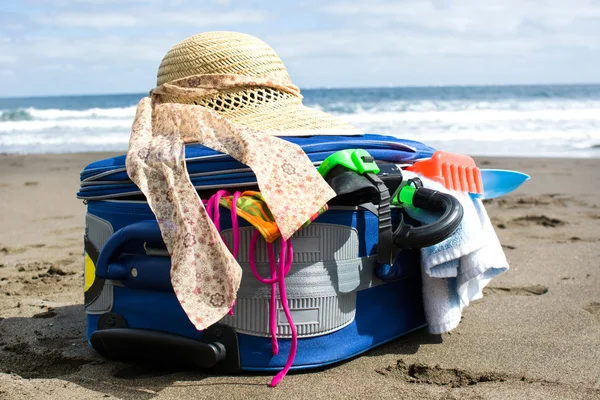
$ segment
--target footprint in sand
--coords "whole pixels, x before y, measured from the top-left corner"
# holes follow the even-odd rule
[[[525,296],[542,295],[547,293],[549,289],[547,286],[539,285],[533,285],[531,286],[526,286],[504,287],[488,287],[484,288],[483,293],[486,295],[492,295],[509,296],[513,295],[520,296]]]
[[[76,273],[72,271],[66,271],[54,265],[51,265],[46,272],[38,275],[39,278],[42,278],[54,276],[60,276],[73,275]]]
[[[509,221],[512,223],[520,226],[524,226],[537,225],[547,227],[552,227],[552,228],[561,226],[566,225],[566,222],[556,218],[547,217],[546,215],[526,215],[526,216],[515,218]]]
[[[53,264],[49,262],[43,261],[32,261],[34,262],[22,263],[18,263],[14,265],[18,272],[32,271],[39,272],[37,271],[47,270],[53,267]]]
[[[600,321],[600,302],[593,302],[584,307],[584,309],[595,317]]]
[[[26,250],[25,248],[21,248],[5,247],[1,247],[0,249],[0,253],[7,255],[10,254],[19,254],[25,252]]]
[[[568,203],[573,201],[573,199],[559,194],[554,193],[552,194],[546,194],[538,196],[513,197],[501,198],[493,202],[502,208],[512,209],[529,208],[536,208],[548,206],[559,207],[566,207]]]
[[[522,196],[518,197],[512,196],[504,197],[497,199],[490,199],[484,200],[484,204],[489,205],[493,205],[503,209],[513,209],[550,208],[565,208],[571,205],[583,207],[590,207],[594,208],[594,206],[580,199],[568,196],[558,193],[550,193],[536,196]]]
[[[500,373],[480,373],[454,368],[444,368],[438,365],[433,366],[423,363],[416,363],[408,364],[402,360],[398,360],[396,365],[389,366],[385,368],[376,369],[375,372],[386,377],[405,380],[410,383],[417,384],[437,385],[447,387],[457,388],[474,385],[481,383],[504,382],[512,378],[508,376]]]
[[[514,218],[509,220],[505,220],[497,217],[492,217],[491,222],[499,229],[506,229],[511,226],[531,226],[536,225],[546,227],[554,228],[566,225],[566,222],[557,218],[552,218],[545,215],[525,215],[525,216]]]
[[[576,236],[573,236],[566,239],[562,238],[557,239],[554,243],[563,244],[568,244],[578,242],[588,243],[592,243],[599,242],[600,238],[592,237],[584,237],[584,238]],[[544,236],[542,239],[546,239]]]
[[[57,316],[57,314],[53,309],[49,309],[48,311],[41,312],[36,314],[31,317],[36,318],[40,318],[44,319],[48,318],[52,318],[56,316]]]

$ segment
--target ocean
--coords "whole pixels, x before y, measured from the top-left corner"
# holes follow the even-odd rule
[[[472,155],[555,157],[600,157],[600,85],[569,85],[450,87],[412,87],[344,89],[306,89],[302,91],[305,105],[323,110],[339,117],[368,133],[387,134],[423,142],[437,149]],[[99,95],[0,99],[0,153],[55,153],[108,151],[125,152],[136,104],[145,94],[120,94],[116,95]]]

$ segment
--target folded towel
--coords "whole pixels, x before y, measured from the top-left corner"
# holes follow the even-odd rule
[[[448,190],[441,184],[409,171],[402,171],[406,179],[417,177],[423,182],[424,187],[451,194],[459,200],[463,207],[464,213],[462,221],[455,233],[437,245],[424,248],[421,251],[423,302],[429,331],[433,334],[439,334],[450,331],[456,327],[460,321],[463,308],[471,302],[483,296],[482,290],[491,279],[508,270],[509,266],[497,236],[481,200],[472,198],[466,193],[460,193]],[[433,223],[438,218],[434,213],[406,205],[404,210],[413,218],[425,224]]]

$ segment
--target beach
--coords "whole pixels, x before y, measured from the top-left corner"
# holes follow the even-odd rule
[[[339,398],[505,399],[600,399],[600,177],[600,159],[502,158],[477,158],[480,167],[513,169],[529,173],[532,179],[510,195],[485,202],[509,262],[511,270],[491,281],[482,298],[465,307],[461,324],[449,334],[431,335],[423,328],[353,359],[318,371],[290,373],[277,388],[267,387],[272,374],[246,374],[223,376],[142,363],[124,363],[105,360],[88,347],[85,337],[85,315],[83,309],[83,245],[85,204],[74,197],[79,185],[79,173],[88,163],[114,154],[84,153],[76,154],[0,155],[0,399],[61,399],[300,398],[320,399]]]

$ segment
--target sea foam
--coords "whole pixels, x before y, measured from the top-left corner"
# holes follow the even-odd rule
[[[583,152],[597,156],[600,139],[600,86],[544,89],[542,96],[539,88],[456,88],[319,90],[306,91],[304,101],[306,105],[332,114],[352,124],[367,133],[387,134],[420,141],[438,148],[474,154],[514,155],[565,154],[579,155]],[[0,152],[9,153],[19,152],[126,151],[131,127],[139,97],[131,95],[89,97],[84,99],[89,108],[82,107],[81,98],[57,98],[37,100],[29,105],[24,101],[0,102]]]

